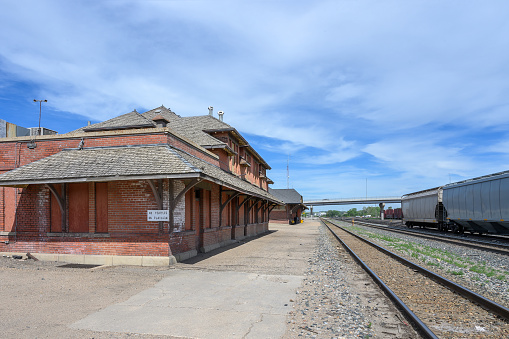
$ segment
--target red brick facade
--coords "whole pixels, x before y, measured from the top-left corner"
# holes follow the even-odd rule
[[[159,210],[158,204],[148,180],[119,180],[119,181],[72,183],[61,182],[52,184],[57,193],[65,197],[65,214],[63,218],[59,202],[48,186],[43,184],[28,185],[24,187],[0,187],[0,252],[133,256],[172,257],[184,258],[194,255],[200,251],[208,251],[247,236],[252,236],[268,231],[268,203],[253,198],[237,208],[247,197],[242,194],[223,206],[233,191],[214,182],[204,180],[187,191],[174,210],[173,233],[169,222],[147,221],[147,210]],[[37,147],[33,149],[28,148],[29,138],[0,139],[0,174],[58,153],[66,148],[77,148],[83,137],[84,147],[167,144],[224,169],[224,162],[230,162],[229,171],[240,174],[243,169],[238,163],[238,155],[233,159],[218,151],[210,152],[169,132],[166,128],[140,130],[99,132],[76,135],[39,136],[36,142]],[[174,197],[189,183],[184,179],[160,179],[159,183],[162,187],[162,209],[168,209],[170,205],[171,185]],[[250,182],[266,190],[268,185],[251,169],[245,174]],[[253,160],[254,169],[265,173],[265,169],[259,169],[259,164]]]

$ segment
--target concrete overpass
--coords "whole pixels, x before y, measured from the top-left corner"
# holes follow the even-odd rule
[[[302,202],[306,205],[310,207],[310,212],[313,213],[313,206],[336,205],[343,205],[366,204],[378,204],[380,208],[380,217],[383,221],[384,215],[384,208],[386,203],[401,203],[401,197],[365,197],[361,198],[347,198],[333,199],[311,200]]]
[[[304,201],[305,205],[315,206],[332,205],[344,205],[365,204],[369,204],[392,203],[401,203],[401,196],[397,197],[374,197],[352,198],[328,199],[314,200]]]

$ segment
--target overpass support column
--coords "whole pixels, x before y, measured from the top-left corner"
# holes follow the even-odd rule
[[[384,220],[384,209],[385,203],[379,203],[380,211],[380,219],[383,220]]]
[[[313,206],[310,206],[310,211],[311,219],[313,219]]]

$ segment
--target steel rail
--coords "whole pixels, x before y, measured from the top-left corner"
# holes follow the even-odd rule
[[[476,249],[488,251],[499,254],[505,255],[509,255],[509,248],[507,245],[499,244],[495,244],[487,243],[481,244],[481,242],[475,240],[466,242],[460,239],[456,239],[448,238],[441,236],[435,236],[427,234],[422,233],[417,231],[413,231],[399,230],[394,228],[366,222],[362,221],[355,221],[356,223],[370,227],[382,229],[391,232],[405,234],[419,237],[427,239],[439,241],[447,243],[468,246]]]
[[[392,257],[406,265],[416,270],[447,287],[455,292],[472,301],[475,302],[484,308],[498,315],[507,320],[509,320],[509,309],[472,291],[441,276],[394,253],[358,235],[331,222],[328,222],[339,228],[376,248],[386,254]]]
[[[400,298],[378,277],[375,272],[371,270],[367,264],[362,261],[352,249],[348,247],[348,246],[329,226],[325,220],[321,219],[322,223],[327,227],[332,234],[342,245],[359,264],[372,278],[393,301],[403,312],[406,316],[415,326],[420,333],[427,338],[438,339],[438,337],[420,320]],[[331,224],[333,223],[327,222]]]

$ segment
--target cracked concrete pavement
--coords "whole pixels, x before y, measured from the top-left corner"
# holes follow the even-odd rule
[[[270,224],[271,233],[195,257],[171,267],[160,268],[140,267],[110,267],[94,270],[67,269],[59,268],[57,263],[21,262],[2,258],[0,268],[1,275],[0,284],[4,297],[4,305],[0,307],[0,328],[8,337],[71,338],[126,338],[135,335],[141,338],[278,338],[285,334],[287,313],[291,310],[297,287],[301,285],[308,260],[316,243],[318,222],[307,222],[299,225]]]

